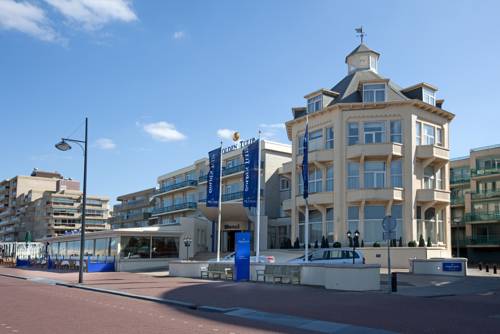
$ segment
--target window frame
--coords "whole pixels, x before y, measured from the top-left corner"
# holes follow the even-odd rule
[[[323,95],[321,94],[314,96],[307,99],[307,113],[313,113],[319,111],[323,109]]]
[[[347,125],[347,140],[348,146],[359,144],[359,137],[360,133],[359,128],[359,122],[348,122]],[[356,131],[356,134],[351,134],[351,130]]]
[[[422,101],[433,106],[436,106],[436,91],[433,90],[426,87],[422,87]]]
[[[347,167],[347,180],[346,178],[347,184],[347,189],[360,189],[360,178],[359,180],[360,174],[360,163],[358,162],[348,162]],[[356,173],[353,175],[351,175],[351,168],[349,167],[354,165],[357,165]],[[352,169],[353,172],[355,170],[353,169]]]
[[[386,102],[387,98],[387,85],[384,81],[384,83],[367,83],[363,84],[363,90],[362,95],[363,103],[381,103]],[[367,98],[367,93],[369,92],[373,92],[373,101],[368,101]],[[383,100],[378,100],[377,97],[377,93],[380,93],[378,92],[383,92]],[[383,89],[381,88],[379,87],[381,86],[383,86]],[[370,89],[369,86],[373,86]],[[375,88],[374,89],[375,86],[380,86]]]
[[[366,161],[364,164],[364,189],[385,189],[387,167],[385,161]],[[370,170],[367,168],[368,164],[380,164],[383,166],[383,170]],[[379,179],[380,175],[382,177],[381,184],[379,184]],[[370,175],[373,175],[371,180],[369,179]],[[373,181],[373,184],[372,184],[368,181]]]
[[[365,145],[366,144],[372,144],[385,143],[386,139],[386,122],[384,121],[368,121],[363,123],[363,131],[364,136],[363,136]],[[382,130],[373,130],[367,131],[367,127],[370,128],[375,128],[380,125],[381,125]],[[367,139],[367,135],[370,136],[372,141],[368,141]],[[378,142],[377,139],[377,135],[380,135],[380,139]]]
[[[390,120],[389,131],[390,129],[390,140],[392,143],[396,143],[403,144],[403,131],[402,122],[399,118],[398,120]],[[393,132],[394,129],[393,124],[399,124],[399,132]],[[394,138],[399,137],[399,141]]]
[[[334,147],[334,131],[333,127],[327,127],[325,130],[325,149],[333,149]]]

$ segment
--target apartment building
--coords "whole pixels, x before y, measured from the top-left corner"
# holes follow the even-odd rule
[[[209,169],[208,158],[204,158],[196,161],[191,165],[158,177],[158,188],[154,196],[155,206],[153,210],[151,219],[163,226],[172,226],[198,223],[191,235],[199,250],[215,251],[217,230],[218,212],[217,208],[207,207],[206,201],[207,174]],[[233,145],[223,149],[222,162],[222,228],[221,247],[222,251],[233,251],[235,244],[235,233],[239,231],[255,231],[256,213],[254,207],[250,210],[242,206],[243,192],[243,176],[244,166],[242,156],[243,147],[251,142],[250,140]],[[270,247],[268,240],[268,223],[275,225],[290,225],[290,220],[282,217],[279,182],[280,182],[279,170],[282,164],[291,160],[291,146],[263,140],[261,144],[262,169],[261,184],[261,250]]]
[[[443,247],[445,254],[450,248],[449,129],[449,124],[455,115],[443,109],[443,100],[436,98],[438,88],[428,83],[419,83],[403,89],[393,81],[379,74],[379,62],[380,54],[362,43],[346,56],[347,75],[330,89],[319,89],[305,95],[305,106],[292,108],[293,119],[286,122],[287,135],[292,142],[292,163],[284,165],[280,176],[290,183],[289,199],[283,201],[283,210],[291,216],[291,238],[304,242],[304,218],[305,202],[302,196],[302,181],[300,165],[303,159],[303,140],[307,119],[309,126],[309,242],[313,243],[325,236],[331,241],[340,241],[344,246],[347,242],[347,232],[358,230],[366,247],[382,240],[382,218],[389,214],[397,219],[396,239],[402,238],[404,244],[419,239],[421,234],[425,240],[429,238],[433,246]],[[286,194],[286,181],[282,190]]]
[[[151,199],[156,193],[156,188],[149,188],[143,190],[120,196],[116,199],[121,203],[113,206],[113,217],[110,218],[110,224],[112,229],[124,228],[143,227],[151,225],[149,221],[151,214],[154,207],[154,203]]]
[[[453,159],[450,164],[451,209],[452,243],[454,253],[467,258],[472,262],[500,261],[500,145],[472,149],[469,156]]]

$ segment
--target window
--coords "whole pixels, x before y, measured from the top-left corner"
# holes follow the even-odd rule
[[[329,165],[327,168],[326,179],[326,191],[328,192],[332,192],[334,189],[334,174],[333,165]]]
[[[282,177],[281,176],[280,183],[280,191],[286,191],[290,189],[290,180],[288,178]]]
[[[241,189],[239,181],[234,183],[226,184],[224,194],[231,194],[239,192]]]
[[[326,136],[325,149],[333,149],[334,145],[334,134],[333,127],[330,127],[326,128]]]
[[[359,163],[355,162],[349,162],[348,165],[347,189],[359,189]]]
[[[394,121],[390,121],[390,130],[391,142],[396,143],[401,143],[402,145],[402,130],[401,121],[399,120],[392,120]]]
[[[194,192],[189,192],[191,193],[187,193],[186,198],[186,202],[190,202],[191,203],[196,202],[196,193]]]
[[[444,189],[444,184],[442,174],[442,169],[438,169],[435,174],[436,185],[436,189]]]
[[[332,208],[327,208],[326,211],[327,236],[327,240],[330,242],[333,242],[334,238],[334,209]]]
[[[173,237],[152,237],[152,258],[179,258],[179,238]]]
[[[364,208],[364,240],[367,242],[375,242],[381,240],[383,235],[383,229],[381,223],[385,215],[385,207],[381,205],[366,205]]]
[[[304,150],[304,134],[302,134],[298,136],[298,146],[297,144],[298,149],[297,154],[302,155]]]
[[[322,139],[323,135],[322,130],[317,130],[309,133],[309,140],[308,147],[309,151],[313,151],[322,149],[323,148],[323,144]]]
[[[150,258],[150,237],[135,237],[131,236],[131,237],[122,236],[121,241],[122,249],[120,253],[120,258]]]
[[[312,113],[318,111],[322,109],[322,95],[319,95],[308,99],[307,111],[308,113]]]
[[[321,192],[322,190],[322,173],[321,169],[315,168],[311,168],[309,171],[309,191],[310,193]]]
[[[425,167],[424,172],[424,179],[423,177],[424,185],[424,189],[434,189],[434,182],[435,180],[434,171],[432,167]]]
[[[435,91],[432,90],[424,87],[423,90],[423,100],[424,102],[432,105],[435,106],[436,102]]]
[[[364,187],[367,188],[385,188],[385,162],[369,161],[370,162],[365,162],[364,181],[365,182]]]
[[[364,84],[363,87],[363,102],[367,103],[380,102],[385,102],[385,84]]]
[[[426,145],[434,145],[435,141],[435,130],[434,126],[428,124],[424,124],[423,144]]]
[[[233,159],[228,159],[226,162],[225,168],[228,168],[235,167],[239,165],[240,165],[240,161],[239,158],[231,158]]]
[[[348,208],[348,215],[347,225],[348,231],[354,232],[354,231],[358,230],[359,226],[359,207],[357,206],[351,206],[349,207]]]
[[[440,127],[436,127],[436,145],[441,146],[443,146],[443,129]]]
[[[348,123],[348,145],[353,145],[358,144],[359,140],[359,130],[358,123],[357,123],[352,122]]]
[[[374,143],[380,143],[385,142],[385,123],[383,122],[367,122],[365,123],[364,124],[364,130],[365,144]]]
[[[421,132],[422,124],[419,122],[417,122],[416,125],[416,145],[421,145]]]
[[[323,235],[322,228],[322,215],[320,211],[316,210],[309,210],[309,243],[314,244],[316,240],[320,243]],[[300,242],[305,243],[305,217],[303,213],[299,213],[299,236]]]
[[[398,238],[402,236],[402,227],[403,219],[402,221],[403,215],[402,217],[403,210],[403,206],[399,204],[395,205],[396,204],[393,204],[391,210],[391,216],[396,219],[397,224],[396,227],[396,239],[400,239]]]
[[[402,182],[402,160],[394,160],[392,161],[391,162],[391,186],[393,187],[397,187],[401,188],[403,187]]]

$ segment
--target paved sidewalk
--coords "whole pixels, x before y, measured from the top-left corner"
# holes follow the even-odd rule
[[[483,333],[496,332],[500,325],[500,280],[475,277],[476,281],[431,277],[438,279],[437,284],[429,285],[429,277],[404,274],[406,285],[400,285],[401,294],[389,294],[382,292],[371,292],[365,293],[333,291],[315,287],[257,283],[253,282],[241,283],[169,277],[155,277],[144,274],[122,273],[85,273],[85,286],[119,291],[140,295],[176,300],[197,305],[206,305],[221,308],[245,308],[267,313],[285,315],[331,322],[376,328],[399,332],[477,332],[479,323]],[[76,283],[77,273],[60,273],[15,269],[0,268],[0,274],[13,274],[23,276],[39,277],[72,283]],[[450,289],[463,290],[459,295],[449,293]],[[425,291],[421,295],[434,298],[416,298],[418,291]]]

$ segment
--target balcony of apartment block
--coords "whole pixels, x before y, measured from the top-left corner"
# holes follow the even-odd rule
[[[471,177],[474,178],[479,178],[479,179],[495,177],[500,177],[500,168],[492,168],[490,169],[471,169]]]
[[[279,174],[281,175],[286,174],[291,174],[292,172],[292,162],[289,162],[285,163],[279,168],[278,173]]]
[[[465,200],[464,196],[451,196],[450,201],[451,206],[454,207],[464,206],[465,204]]]
[[[149,205],[149,203],[148,199],[144,198],[143,199],[131,200],[126,201],[121,204],[114,205],[114,207],[113,207],[115,211],[118,211],[140,207]]]
[[[238,165],[237,165],[229,167],[223,167],[222,170],[222,177],[230,176],[231,175],[238,174],[243,172],[245,168],[245,166],[244,164],[240,164]]]
[[[473,234],[473,235],[465,239],[464,241],[467,247],[500,247],[500,234],[489,234],[483,235]]]
[[[495,223],[500,222],[500,212],[496,211],[481,211],[483,212],[478,212],[466,213],[464,217],[465,222],[468,223],[476,223],[474,222],[486,223],[490,222],[491,223]]]
[[[442,147],[434,145],[418,145],[416,148],[416,159],[421,161],[424,163],[424,167],[433,164],[442,165],[449,161],[449,149]]]
[[[324,191],[326,192],[309,192],[308,200],[308,204],[310,207],[313,206],[318,206],[322,207],[331,206],[333,205],[334,196],[334,192],[330,191],[328,192]],[[296,196],[296,205],[299,207],[305,207],[305,201],[302,194],[300,194]]]
[[[380,143],[358,144],[351,145],[347,146],[346,155],[347,159],[356,160],[361,160],[365,158],[387,158],[388,156],[397,157],[402,157],[403,153],[403,145],[399,143],[386,142],[388,143]]]
[[[370,188],[348,189],[347,191],[346,198],[348,202],[376,201],[403,201],[403,188],[391,187],[393,188]]]
[[[468,184],[470,183],[470,177],[456,177],[452,176],[451,178],[450,176],[450,185],[451,187],[459,185]]]
[[[471,199],[474,201],[488,200],[494,198],[499,198],[500,196],[500,189],[496,189],[494,190],[488,190],[477,192],[471,194]]]
[[[416,200],[419,202],[429,202],[439,204],[446,204],[450,203],[450,191],[439,189],[417,189],[416,194]]]
[[[309,163],[313,163],[316,162],[321,163],[325,163],[332,162],[334,158],[334,149],[330,148],[326,148],[322,146],[315,147],[313,146],[309,146],[309,150],[308,157]],[[300,151],[297,156],[296,160],[297,164],[301,164],[303,159],[303,153],[304,152]],[[289,172],[291,173],[291,164]]]
[[[183,190],[191,188],[196,188],[198,184],[198,180],[186,180],[181,182],[169,185],[164,186],[160,188],[156,191],[156,194],[164,194],[169,193],[175,191]]]
[[[189,211],[198,209],[197,208],[197,203],[195,202],[185,202],[183,203],[175,204],[170,206],[162,207],[158,207],[154,208],[152,212],[152,216],[155,216],[164,214],[168,214],[178,212]]]

